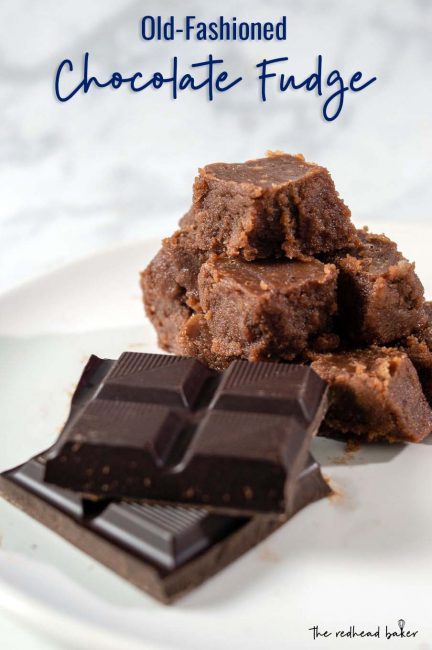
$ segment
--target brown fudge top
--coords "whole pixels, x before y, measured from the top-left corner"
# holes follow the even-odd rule
[[[304,176],[306,174],[314,173],[322,169],[318,165],[311,163],[307,163],[302,155],[279,154],[260,159],[250,160],[243,163],[215,163],[207,165],[199,171],[200,173],[214,180],[230,181],[236,183],[246,183],[261,188],[272,188],[276,186],[283,185]]]
[[[365,375],[369,378],[373,377],[383,381],[388,381],[391,377],[393,372],[404,357],[404,353],[396,349],[384,348],[381,349],[374,346],[373,347],[359,350],[354,350],[343,352],[330,353],[320,357],[312,364],[314,368],[319,368],[321,373],[325,374],[328,379],[332,380],[343,375],[347,375],[360,376]]]
[[[354,226],[350,220],[350,211],[339,196],[327,169],[304,160],[303,156],[280,153],[242,163],[214,163],[201,168],[194,182],[192,211],[182,219],[181,226],[191,225],[195,228],[197,244],[201,249],[234,256],[241,256],[247,261],[285,256],[291,259],[301,259],[313,257],[317,254],[341,250],[358,243]]]
[[[303,261],[275,261],[247,263],[236,258],[214,257],[209,260],[208,266],[211,266],[213,278],[217,281],[225,281],[242,287],[245,291],[256,294],[262,294],[268,292],[288,293],[293,290],[298,291],[301,284],[313,281],[320,283],[325,282],[330,275],[335,277],[336,271],[334,265],[324,264],[317,260]]]
[[[362,229],[357,232],[360,242],[360,246],[355,249],[349,250],[347,255],[339,258],[340,264],[356,273],[362,272],[375,277],[387,272],[389,268],[396,265],[402,260],[409,266],[409,262],[404,259],[402,255],[397,249],[397,245],[383,234],[377,234],[369,233],[367,229]]]
[[[336,310],[336,289],[337,271],[334,265],[326,265],[317,260],[303,261],[280,261],[251,262],[213,255],[201,267],[198,279],[200,304],[205,314],[209,331],[212,338],[211,351],[221,356],[230,357],[240,356],[251,361],[273,358],[291,360],[306,348],[310,340],[331,330],[332,316]]]

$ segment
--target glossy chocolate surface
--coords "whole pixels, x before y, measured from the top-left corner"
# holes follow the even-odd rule
[[[105,361],[92,357],[79,384],[70,417],[59,439],[47,456],[46,481],[98,498],[128,498],[208,507],[233,514],[284,513],[290,509],[296,481],[307,457],[311,439],[319,426],[326,407],[326,385],[311,369],[304,366],[236,361],[223,373],[212,371],[196,360],[190,358],[126,352],[117,362]]]
[[[201,509],[110,501],[93,502],[81,499],[76,493],[43,482],[44,460],[39,457],[0,475],[0,494],[22,510],[58,534],[138,587],[165,603],[171,602],[200,584],[258,543],[283,524],[285,519],[265,517],[237,518],[213,514]],[[319,466],[310,455],[296,483],[296,492],[288,518],[307,505],[329,494],[329,489],[321,474]]]

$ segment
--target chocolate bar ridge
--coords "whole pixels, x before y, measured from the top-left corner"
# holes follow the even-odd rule
[[[86,503],[75,493],[43,482],[43,460],[36,458],[17,468],[0,475],[0,494],[14,505],[64,538],[68,541],[136,586],[164,603],[170,603],[190,591],[253,547],[282,525],[282,520],[268,517],[236,518],[211,514],[202,510],[185,509],[180,507],[143,505],[121,502]],[[330,491],[317,464],[310,455],[297,481],[296,491],[289,517],[308,504],[328,495]]]
[[[72,409],[71,415],[59,439],[47,455],[45,480],[97,498],[126,498],[209,507],[229,514],[282,513],[289,510],[296,479],[304,464],[312,437],[318,428],[326,407],[326,385],[312,370],[303,366],[235,361],[224,374],[210,370],[194,359],[127,352],[115,363],[109,362],[104,375],[105,361],[92,357],[78,387],[80,406]],[[223,475],[231,477],[228,483],[219,479]],[[92,373],[98,376],[92,384]]]

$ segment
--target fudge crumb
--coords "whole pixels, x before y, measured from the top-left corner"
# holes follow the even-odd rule
[[[346,443],[346,452],[350,453],[354,453],[360,450],[361,446],[361,442],[358,440],[354,438],[350,438]]]
[[[264,561],[265,562],[275,563],[280,561],[280,556],[268,546],[265,545],[260,548],[258,556],[260,560]]]
[[[324,480],[327,484],[330,490],[330,495],[329,493],[328,498],[338,497],[342,497],[342,493],[339,489],[334,487],[333,480],[329,475],[322,473],[323,478]]]

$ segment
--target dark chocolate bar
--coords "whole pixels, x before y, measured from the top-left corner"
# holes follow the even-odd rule
[[[232,514],[285,513],[290,511],[297,477],[304,466],[312,437],[316,432],[324,414],[326,403],[326,384],[308,367],[292,365],[236,361],[223,373],[213,371],[194,359],[181,357],[126,352],[115,362],[91,358],[76,392],[70,417],[59,439],[47,456],[45,480],[95,498],[128,498],[208,507]]]
[[[171,602],[201,583],[261,541],[282,524],[279,519],[259,516],[237,518],[212,514],[204,510],[170,506],[104,501],[95,503],[83,500],[75,493],[43,482],[44,464],[39,457],[15,469],[0,475],[0,494],[21,509],[124,578],[163,602]],[[289,516],[316,500],[328,495],[330,491],[321,474],[318,464],[309,456],[296,484],[296,490]]]

